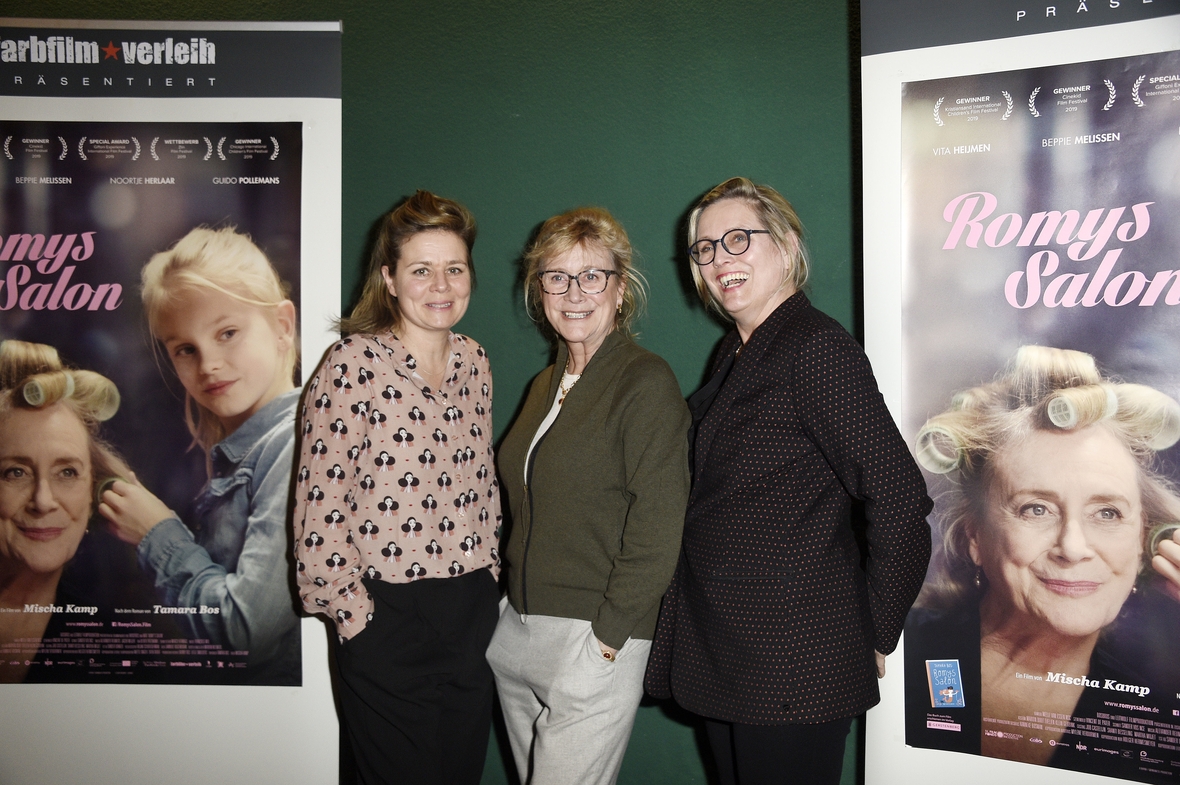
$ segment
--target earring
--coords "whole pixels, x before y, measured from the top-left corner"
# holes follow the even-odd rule
[[[977,589],[982,588],[982,571],[981,567],[977,566],[974,578],[974,584]]]
[[[617,314],[621,314],[622,312],[622,303],[619,303],[617,307]]]

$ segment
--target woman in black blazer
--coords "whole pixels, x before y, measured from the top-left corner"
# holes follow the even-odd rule
[[[809,269],[799,218],[775,190],[735,177],[711,190],[694,208],[689,219],[689,249],[694,280],[704,302],[734,322],[735,329],[723,339],[710,382],[690,399],[694,422],[693,481],[679,566],[662,608],[646,681],[648,691],[703,716],[723,783],[838,783],[850,720],[879,701],[876,679],[884,673],[884,655],[893,650],[925,575],[931,543],[925,518],[933,506],[921,475],[886,408],[863,350],[837,322],[813,308],[802,291]]]

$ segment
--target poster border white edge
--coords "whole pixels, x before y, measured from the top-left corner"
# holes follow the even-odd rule
[[[902,302],[901,90],[903,83],[1134,56],[1180,49],[1180,15],[1090,28],[873,55],[861,58],[863,127],[875,129],[863,137],[864,292],[871,292],[864,305],[865,345],[882,392],[896,420],[901,413],[903,355]],[[959,785],[990,785],[1001,778],[1010,785],[1075,785],[1080,782],[1117,783],[1127,780],[989,758],[905,746],[904,739],[903,640],[888,660],[886,677],[880,683],[882,702],[868,712],[866,724],[865,785],[909,785],[920,772],[953,776]]]
[[[201,685],[3,685],[4,709],[0,716],[0,767],[5,785],[36,785],[84,781],[93,785],[138,785],[166,781],[176,785],[206,785],[211,771],[232,772],[231,780],[318,785],[338,779],[337,717],[329,678],[327,629],[319,620],[306,618],[302,622],[303,683],[302,687]],[[340,279],[342,104],[338,98],[89,99],[8,97],[0,113],[2,120],[124,122],[302,122],[303,130],[301,229],[301,309],[303,377],[305,382],[325,347],[338,338],[330,323],[340,310]]]

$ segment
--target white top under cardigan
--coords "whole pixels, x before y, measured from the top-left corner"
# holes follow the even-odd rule
[[[553,405],[546,416],[540,424],[530,444],[524,466],[524,483],[527,488],[528,482],[528,472],[536,446],[540,440],[556,420],[566,396],[580,378],[581,374],[575,375],[564,372],[559,388],[559,394],[555,397]]]

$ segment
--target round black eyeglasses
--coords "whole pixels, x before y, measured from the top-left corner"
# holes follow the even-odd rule
[[[741,255],[747,251],[751,242],[751,235],[762,233],[770,234],[769,230],[754,230],[737,228],[726,232],[719,241],[704,239],[699,240],[691,246],[688,251],[691,259],[699,266],[705,266],[710,264],[714,261],[717,243],[720,243],[724,250],[733,255]]]
[[[611,275],[620,275],[615,270],[586,269],[575,275],[560,271],[542,271],[537,273],[542,289],[546,294],[557,295],[565,294],[569,289],[572,281],[577,283],[582,293],[589,295],[601,294],[606,289]]]

